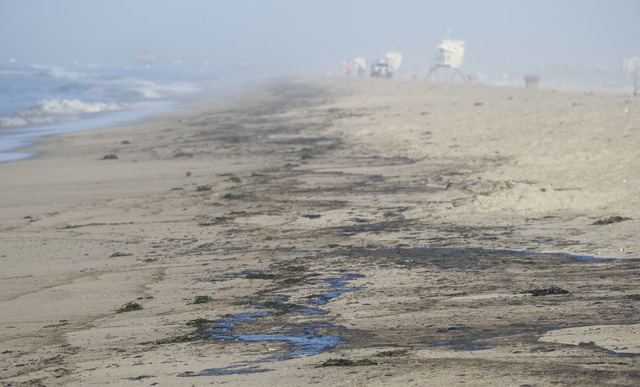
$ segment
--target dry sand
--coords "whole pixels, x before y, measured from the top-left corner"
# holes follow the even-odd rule
[[[640,215],[640,99],[625,96],[395,80],[312,77],[266,81],[222,99],[203,101],[189,109],[135,125],[71,133],[45,139],[29,150],[41,152],[36,158],[0,165],[0,332],[0,385],[153,385],[180,386],[224,384],[248,386],[351,385],[638,385],[640,381],[640,280],[638,238]],[[117,313],[119,308],[132,301],[143,309]],[[593,223],[614,216],[620,221],[599,225]]]

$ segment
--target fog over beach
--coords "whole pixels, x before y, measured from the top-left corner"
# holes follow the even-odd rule
[[[169,64],[175,61],[216,65],[246,64],[253,73],[265,75],[305,74],[310,71],[340,73],[342,61],[362,55],[370,61],[392,51],[402,52],[404,58],[403,73],[428,70],[441,40],[446,38],[466,40],[467,46],[464,68],[466,73],[481,75],[491,82],[501,81],[505,72],[518,80],[522,74],[543,71],[570,74],[589,85],[590,78],[620,69],[623,58],[639,56],[637,15],[640,5],[634,0],[594,1],[402,1],[391,3],[379,0],[339,2],[259,1],[229,2],[193,0],[183,2],[142,0],[134,2],[118,0],[107,2],[67,0],[2,2],[0,20],[0,63],[13,59],[21,63],[70,65],[74,63],[103,65],[134,65],[139,52],[146,50],[154,55],[158,64]]]
[[[633,84],[640,64],[640,2],[634,1],[246,1],[0,0],[0,386],[191,386],[224,384],[235,386],[548,386],[636,386],[640,379],[640,98]]]

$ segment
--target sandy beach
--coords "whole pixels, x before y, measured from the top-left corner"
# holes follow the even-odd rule
[[[623,95],[388,79],[313,76],[263,81],[138,124],[48,136],[24,151],[39,152],[35,158],[0,164],[0,386],[192,385],[290,386],[319,385],[395,386],[456,385],[480,386],[633,385],[640,384],[640,160],[640,98]]]

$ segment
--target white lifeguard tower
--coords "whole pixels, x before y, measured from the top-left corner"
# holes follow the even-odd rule
[[[441,61],[435,62],[427,76],[427,80],[434,72],[439,77],[437,70],[442,67],[449,68],[455,70],[450,79],[451,81],[457,74],[461,77],[463,81],[467,81],[464,75],[459,69],[463,62],[465,46],[465,42],[461,40],[453,40],[447,39],[437,46],[442,55]]]
[[[399,52],[387,52],[386,57],[387,61],[392,71],[395,72],[401,67],[402,58],[402,54]]]

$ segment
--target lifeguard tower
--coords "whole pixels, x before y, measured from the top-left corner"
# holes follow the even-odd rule
[[[402,54],[399,52],[388,52],[386,55],[386,59],[391,69],[394,74],[401,66],[402,58]]]
[[[465,42],[461,40],[451,40],[447,39],[442,41],[442,42],[438,47],[442,54],[442,61],[435,62],[426,78],[427,80],[434,72],[439,78],[438,69],[441,68],[450,68],[455,70],[450,79],[451,80],[457,75],[459,75],[463,81],[467,81],[464,75],[459,69],[463,62],[465,46]]]

